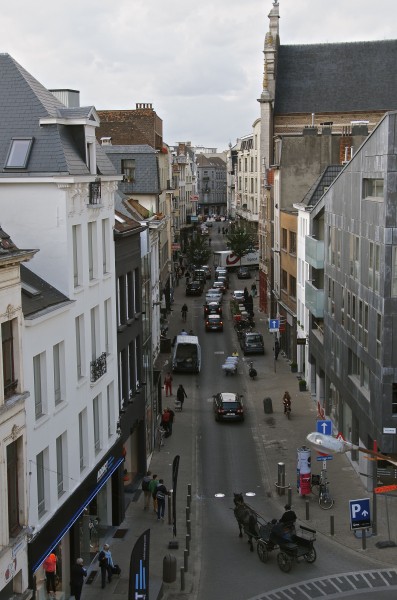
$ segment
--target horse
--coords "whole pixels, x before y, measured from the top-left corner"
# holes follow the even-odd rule
[[[253,546],[252,537],[257,538],[259,529],[258,524],[257,513],[250,506],[245,503],[242,493],[234,493],[234,505],[235,503],[234,514],[239,527],[239,538],[243,537],[243,530],[247,535],[251,553],[254,549]]]

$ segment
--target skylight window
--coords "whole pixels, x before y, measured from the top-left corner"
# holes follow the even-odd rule
[[[6,168],[16,169],[19,168],[25,168],[27,164],[29,156],[33,141],[33,138],[13,138],[11,143],[6,162]]]
[[[121,223],[125,224],[126,222],[126,221],[116,214],[115,215],[115,220],[119,222],[120,223]]]
[[[24,292],[30,297],[34,297],[40,295],[40,291],[38,289],[31,285],[25,282],[21,282],[21,286],[23,291]]]

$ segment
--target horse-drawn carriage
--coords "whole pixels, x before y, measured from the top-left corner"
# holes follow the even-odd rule
[[[294,562],[298,562],[301,557],[308,563],[314,563],[316,559],[316,552],[314,545],[316,531],[302,526],[299,527],[299,534],[296,533],[295,527],[287,526],[283,523],[274,519],[268,522],[244,501],[242,494],[234,494],[234,502],[235,504],[234,513],[239,526],[240,534],[241,538],[244,532],[248,537],[248,542],[250,545],[250,550],[253,551],[253,538],[257,544],[257,553],[260,560],[264,563],[268,561],[270,552],[274,550],[278,550],[277,561],[279,568],[286,573],[290,571]]]

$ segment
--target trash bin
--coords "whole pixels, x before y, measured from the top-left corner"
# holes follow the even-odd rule
[[[176,562],[176,558],[173,554],[169,554],[163,557],[163,583],[172,583],[176,581],[176,568],[177,566]]]
[[[269,397],[268,397],[263,400],[264,413],[267,414],[272,414],[273,412],[272,403],[272,399]]]
[[[171,340],[170,338],[160,339],[160,352],[163,353],[171,353]]]

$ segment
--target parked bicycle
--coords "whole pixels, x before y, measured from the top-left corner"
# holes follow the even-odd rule
[[[312,475],[312,484],[311,489],[314,494],[318,495],[318,501],[319,505],[322,509],[327,510],[331,508],[334,504],[334,500],[330,493],[327,477],[327,473],[326,469],[322,469],[320,475]]]
[[[156,431],[156,448],[160,451],[162,446],[164,446],[164,442],[166,431],[163,427],[159,426],[157,426]]]

